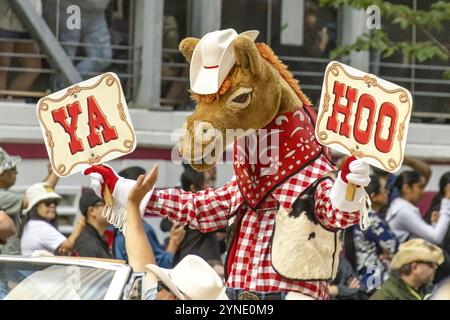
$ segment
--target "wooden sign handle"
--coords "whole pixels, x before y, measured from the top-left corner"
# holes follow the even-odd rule
[[[115,206],[114,205],[114,200],[110,190],[106,184],[104,189],[103,196],[103,197],[105,201],[106,206],[111,207]]]
[[[349,201],[353,201],[355,196],[356,189],[356,185],[352,183],[349,182],[346,189],[346,195],[345,199]]]

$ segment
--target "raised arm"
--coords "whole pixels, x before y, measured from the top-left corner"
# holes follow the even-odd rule
[[[0,210],[0,244],[2,244],[6,243],[6,240],[17,232],[14,224],[14,221],[2,210]]]
[[[58,255],[70,255],[75,247],[75,242],[83,230],[85,226],[85,217],[82,215],[80,215],[79,219],[76,225],[75,226],[73,231],[66,240],[63,241],[58,247],[55,252]]]
[[[145,300],[150,293],[156,294],[155,290],[158,279],[153,273],[146,270],[145,265],[150,264],[156,264],[155,256],[148,239],[140,213],[140,205],[146,194],[152,190],[157,178],[158,166],[154,166],[150,172],[146,177],[140,176],[128,194],[127,207],[127,223],[125,231],[125,244],[128,257],[128,261],[134,272],[145,272],[146,274],[142,283]]]
[[[421,160],[413,157],[407,156],[405,156],[404,159],[403,164],[408,166],[420,173],[425,179],[427,184],[431,176],[432,172],[430,167],[428,164]]]
[[[48,171],[48,175],[47,176],[44,180],[44,182],[53,188],[55,188],[59,180],[59,177],[54,173],[50,163],[48,163],[47,167]]]
[[[204,233],[217,230],[226,226],[230,215],[233,211],[233,205],[239,192],[236,180],[232,180],[222,187],[215,189],[210,188],[196,193],[184,191],[180,189],[169,189],[155,190],[151,196],[146,208],[146,214],[157,214],[168,218],[171,222],[176,222],[183,225],[188,224],[191,228],[196,229]]]
[[[150,264],[156,264],[156,260],[153,251],[146,234],[140,214],[140,204],[145,195],[150,192],[156,181],[158,168],[156,165],[146,177],[140,176],[133,187],[130,191],[128,196],[127,213],[128,215],[125,233],[125,240],[126,250],[128,255],[129,263],[135,272],[145,272],[145,265]]]
[[[435,225],[431,225],[426,222],[419,214],[411,214],[411,212],[407,212],[404,210],[399,212],[402,216],[401,220],[403,228],[414,236],[422,238],[428,241],[437,245],[441,245],[447,231],[448,227],[450,223],[450,198],[443,198],[441,202],[440,216],[438,221]]]

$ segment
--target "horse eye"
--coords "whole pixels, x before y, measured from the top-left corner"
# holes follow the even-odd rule
[[[245,94],[241,94],[235,97],[232,101],[238,103],[242,103],[246,102],[250,94],[251,93],[243,93]]]

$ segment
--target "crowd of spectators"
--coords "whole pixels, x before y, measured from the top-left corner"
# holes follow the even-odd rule
[[[450,227],[450,172],[443,174],[439,183],[439,189],[427,210],[421,212],[418,206],[424,194],[425,187],[431,175],[431,170],[427,164],[417,159],[407,158],[406,162],[412,169],[403,171],[398,176],[381,174],[374,171],[366,190],[370,198],[370,226],[365,230],[358,224],[345,230],[342,242],[343,246],[337,276],[330,284],[330,296],[336,300],[385,299],[429,299],[439,284],[450,276]],[[15,184],[20,157],[12,156],[0,148],[0,238],[2,254],[31,256],[44,250],[49,254],[124,260],[133,265],[128,250],[126,235],[112,227],[102,214],[106,203],[90,189],[84,190],[79,201],[79,217],[70,235],[64,235],[58,229],[58,207],[62,198],[55,190],[58,179],[49,166],[47,175],[41,182],[31,185],[23,195],[9,190]],[[155,268],[171,269],[180,264],[198,264],[193,256],[202,258],[199,268],[205,268],[203,261],[223,280],[226,230],[206,234],[165,220],[161,220],[161,228],[169,234],[165,241],[160,241],[152,225],[140,217],[146,240],[150,244]],[[205,173],[196,172],[186,164],[180,178],[182,189],[193,192],[215,187],[216,173],[215,168]],[[136,180],[147,172],[141,167],[130,167],[121,171],[119,175]]]

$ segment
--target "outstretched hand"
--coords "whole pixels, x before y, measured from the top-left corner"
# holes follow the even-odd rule
[[[159,166],[155,165],[147,176],[141,175],[138,178],[135,184],[130,191],[128,195],[128,202],[139,206],[145,196],[154,186],[157,179]]]

